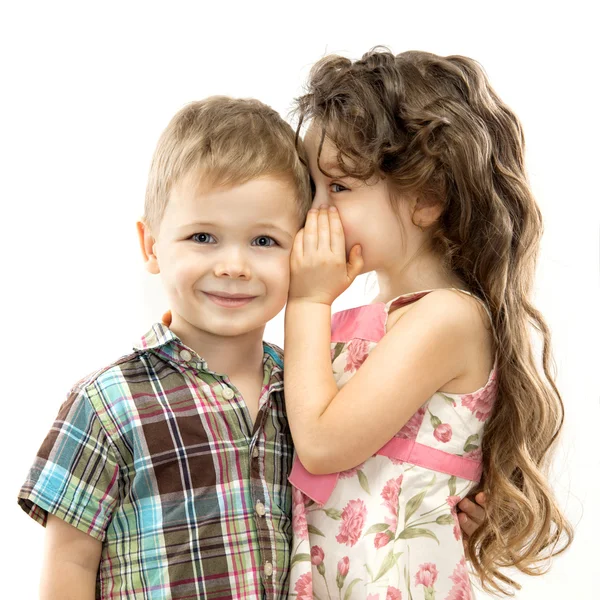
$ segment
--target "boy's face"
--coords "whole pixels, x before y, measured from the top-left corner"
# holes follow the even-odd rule
[[[289,284],[289,260],[294,238],[301,225],[292,184],[272,177],[263,177],[234,187],[205,189],[198,183],[198,177],[189,176],[183,178],[173,189],[156,237],[145,231],[148,270],[161,274],[173,317],[172,327],[192,335],[196,329],[218,336],[239,336],[261,328],[282,310],[286,302]]]

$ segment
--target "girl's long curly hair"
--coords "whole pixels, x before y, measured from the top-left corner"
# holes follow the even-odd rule
[[[504,567],[514,567],[530,575],[545,573],[548,558],[563,551],[572,541],[573,531],[557,503],[545,474],[553,447],[563,423],[564,407],[553,377],[549,327],[530,300],[542,226],[541,214],[528,184],[524,161],[524,138],[519,120],[492,89],[480,64],[463,56],[442,56],[414,51],[394,55],[385,48],[375,48],[356,61],[334,55],[323,58],[312,67],[306,92],[297,100],[298,130],[308,121],[322,128],[338,149],[338,164],[347,175],[366,181],[374,175],[384,177],[394,192],[415,192],[425,200],[442,203],[443,210],[432,237],[433,248],[470,290],[484,300],[491,312],[498,367],[498,397],[482,437],[483,477],[473,494],[485,489],[487,497],[485,521],[469,539],[467,552],[485,590],[511,595],[518,584],[499,570]],[[532,346],[532,325],[542,340],[542,361],[538,368]]]

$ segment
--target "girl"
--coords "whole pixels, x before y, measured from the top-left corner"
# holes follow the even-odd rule
[[[338,56],[325,57],[312,68],[307,94],[299,98],[300,125],[310,123],[305,139],[316,189],[314,204],[292,252],[292,279],[285,326],[285,383],[288,417],[297,455],[290,479],[295,486],[290,595],[298,598],[465,599],[473,598],[456,516],[456,504],[473,491],[486,490],[486,520],[468,539],[468,551],[477,574],[487,590],[507,593],[516,583],[500,572],[499,567],[514,566],[527,573],[538,573],[535,563],[568,547],[573,534],[542,474],[563,419],[563,404],[550,372],[550,336],[544,320],[531,303],[530,296],[542,222],[525,175],[523,135],[518,119],[494,92],[480,66],[469,58],[409,52],[396,56],[376,49],[355,62]],[[330,316],[331,303],[359,274],[375,270],[381,292],[374,303]],[[530,338],[530,324],[543,335],[542,372],[535,363]]]

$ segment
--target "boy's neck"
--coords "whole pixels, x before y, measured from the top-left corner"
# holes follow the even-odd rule
[[[249,375],[254,375],[262,372],[262,364],[264,355],[263,342],[264,326],[260,328],[238,336],[222,336],[198,329],[174,315],[170,328],[186,346],[193,350],[206,361],[209,370],[230,377]]]

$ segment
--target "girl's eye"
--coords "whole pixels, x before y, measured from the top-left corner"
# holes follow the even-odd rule
[[[336,183],[332,183],[331,185],[330,183],[330,188],[333,193],[338,193],[349,190],[349,189],[340,184]]]
[[[200,244],[203,244],[214,243],[215,239],[211,234],[206,233],[202,232],[204,233],[200,233],[194,234],[191,238],[192,240]]]
[[[277,242],[272,238],[268,236],[262,236],[255,238],[252,243],[253,245],[261,247],[271,247],[277,245]]]

